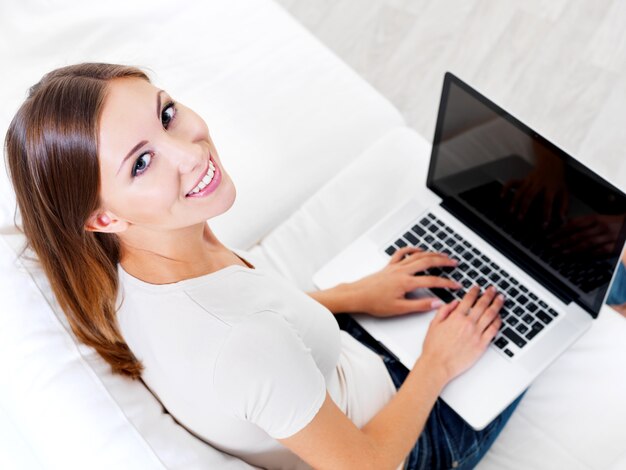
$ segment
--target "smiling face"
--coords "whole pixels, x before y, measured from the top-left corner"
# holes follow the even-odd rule
[[[228,210],[236,199],[234,185],[222,165],[205,123],[196,113],[173,100],[166,92],[141,79],[113,79],[109,85],[100,120],[99,132],[100,190],[101,208],[88,224],[93,229],[104,232],[145,231],[169,231],[197,225]]]

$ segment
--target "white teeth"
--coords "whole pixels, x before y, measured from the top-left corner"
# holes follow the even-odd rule
[[[191,191],[187,194],[195,194],[197,193],[206,187],[211,181],[212,180],[215,173],[215,168],[212,162],[210,160],[209,163],[209,169],[207,173],[196,187]]]

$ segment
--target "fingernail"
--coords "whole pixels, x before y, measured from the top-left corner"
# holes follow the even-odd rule
[[[440,299],[436,299],[431,302],[431,308],[434,309],[439,307],[443,305],[443,303]]]
[[[499,294],[498,297],[498,299],[503,301],[505,298],[503,294]]]

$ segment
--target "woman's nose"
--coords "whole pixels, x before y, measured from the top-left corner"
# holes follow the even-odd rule
[[[205,164],[208,157],[201,146],[197,143],[189,142],[173,141],[168,147],[167,151],[174,165],[177,166],[181,173],[187,173],[192,172],[204,163]]]

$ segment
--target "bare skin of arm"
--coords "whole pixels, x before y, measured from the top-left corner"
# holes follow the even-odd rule
[[[453,378],[469,368],[484,352],[500,326],[501,321],[498,313],[504,300],[493,288],[488,289],[483,296],[479,298],[479,289],[475,287],[468,292],[461,302],[456,301],[440,308],[430,325],[424,344],[422,354],[415,364],[404,383],[390,402],[382,409],[361,429],[357,428],[334,403],[328,396],[314,419],[304,428],[294,435],[280,441],[315,469],[396,469],[408,454],[420,435],[430,412],[443,387]]]
[[[435,267],[454,267],[458,261],[440,253],[426,252],[414,247],[406,247],[395,252],[387,265],[381,270],[352,283],[342,283],[330,289],[307,293],[334,313],[366,313],[379,317],[386,317],[418,312],[430,311],[442,305],[441,301],[436,297],[409,299],[405,297],[406,293],[416,289],[433,288],[457,289],[461,287],[456,281],[447,278],[419,274],[427,269]]]

